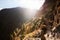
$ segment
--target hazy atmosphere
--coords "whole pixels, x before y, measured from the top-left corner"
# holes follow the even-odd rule
[[[27,8],[32,9],[38,9],[42,6],[45,1],[46,0],[0,0],[0,9],[4,8],[8,8],[17,7]]]
[[[60,40],[60,0],[0,0],[0,40]]]

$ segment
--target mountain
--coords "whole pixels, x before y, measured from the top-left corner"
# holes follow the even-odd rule
[[[18,7],[14,8],[7,8],[0,10],[0,40],[10,40],[10,33],[14,32],[12,31],[19,27],[21,27],[22,24],[24,19],[23,18],[23,11],[22,13],[23,9],[21,8]]]

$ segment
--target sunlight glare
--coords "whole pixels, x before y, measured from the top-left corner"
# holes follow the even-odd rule
[[[45,0],[20,0],[19,3],[20,7],[32,9],[36,9],[36,10],[40,9],[40,7],[44,4]]]

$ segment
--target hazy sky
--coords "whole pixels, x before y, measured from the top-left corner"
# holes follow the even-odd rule
[[[44,0],[0,0],[0,9],[4,8],[8,8],[17,7],[21,6],[20,7],[30,8],[33,9],[31,8],[35,9],[39,9],[42,4],[43,4]]]
[[[0,8],[5,8],[16,7],[18,6],[18,4],[16,0],[0,0]]]

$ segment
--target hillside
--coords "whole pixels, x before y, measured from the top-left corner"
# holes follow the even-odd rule
[[[30,21],[26,22],[22,25],[22,28],[18,28],[14,31],[15,32],[11,34],[14,34],[10,36],[12,36],[12,40],[22,40],[20,39],[25,40],[31,38],[41,38],[41,40],[60,40],[60,4],[59,6],[60,2],[59,0],[48,0],[50,1],[46,0],[46,3],[43,5],[43,9],[37,13],[41,13],[44,14],[40,20],[40,17],[36,18],[32,18]],[[45,10],[44,8],[45,6]],[[39,14],[38,16],[40,16]],[[47,6],[46,7],[46,5],[47,5]],[[13,35],[14,35],[14,36],[13,37]]]

